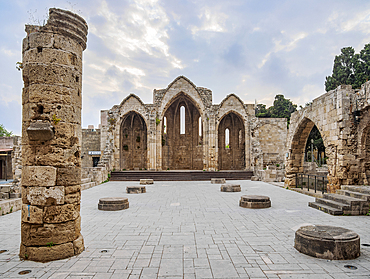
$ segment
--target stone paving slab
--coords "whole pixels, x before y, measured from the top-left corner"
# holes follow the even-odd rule
[[[156,182],[156,187],[147,188],[147,194],[130,196],[130,208],[123,211],[99,211],[97,207],[99,199],[109,193],[119,196],[124,195],[126,188],[131,182],[111,182],[83,191],[81,205],[82,229],[86,250],[81,254],[72,258],[46,263],[38,263],[19,260],[18,256],[20,241],[20,211],[4,216],[0,220],[0,250],[5,249],[9,251],[0,254],[0,278],[105,278],[114,279],[153,278],[160,279],[178,278],[356,278],[369,278],[370,270],[370,247],[361,246],[361,256],[355,260],[341,261],[330,261],[314,258],[300,253],[293,248],[295,231],[301,226],[311,224],[338,226],[344,227],[354,231],[360,235],[362,243],[370,243],[370,216],[332,216],[308,207],[307,203],[315,199],[265,182],[239,181],[242,191],[227,194],[220,192],[219,185],[202,182]],[[246,194],[255,195],[268,195],[273,203],[270,208],[256,210],[239,207],[238,203],[241,196]],[[33,270],[28,275],[19,275],[18,272],[26,269]],[[357,266],[358,270],[351,270],[344,267],[345,264]]]

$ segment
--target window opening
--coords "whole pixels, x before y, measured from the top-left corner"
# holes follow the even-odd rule
[[[180,108],[180,134],[185,134],[185,108],[186,107],[182,106]]]
[[[164,134],[166,134],[167,130],[167,121],[165,116],[163,121],[164,129]]]
[[[225,147],[226,149],[230,148],[229,143],[229,130],[227,127],[225,130]]]
[[[202,135],[202,120],[200,116],[198,120],[199,126],[199,137],[203,136]]]

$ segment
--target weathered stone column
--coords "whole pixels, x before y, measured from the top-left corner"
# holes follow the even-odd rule
[[[83,238],[80,233],[81,161],[81,107],[82,71],[82,52],[86,48],[87,32],[88,28],[84,19],[79,16],[68,11],[52,8],[49,12],[49,18],[45,26],[26,26],[27,37],[23,41],[23,77],[24,85],[22,97],[23,110],[22,129],[22,162],[23,166],[22,181],[22,195],[23,203],[22,208],[20,258],[43,262],[66,258],[81,253],[84,248]]]

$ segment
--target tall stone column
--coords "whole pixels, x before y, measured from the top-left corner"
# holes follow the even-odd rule
[[[49,18],[45,26],[34,26],[26,25],[27,36],[23,41],[23,76],[24,86],[22,96],[23,111],[22,128],[22,163],[23,167],[22,178],[22,201],[21,234],[20,257],[29,260],[44,262],[66,258],[81,253],[84,249],[83,237],[80,232],[81,164],[81,141],[82,53],[86,45],[88,27],[84,19],[79,16],[68,11],[52,8],[49,12]]]

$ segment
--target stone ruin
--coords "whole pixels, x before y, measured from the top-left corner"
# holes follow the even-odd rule
[[[23,76],[24,86],[22,96],[23,111],[22,128],[22,198],[23,202],[22,209],[20,257],[24,259],[43,262],[66,258],[81,253],[84,249],[84,241],[80,232],[81,162],[81,133],[82,69],[82,54],[86,47],[88,27],[84,19],[77,15],[68,11],[52,8],[49,12],[49,18],[46,25],[42,26],[26,25],[27,36],[23,41]]]

